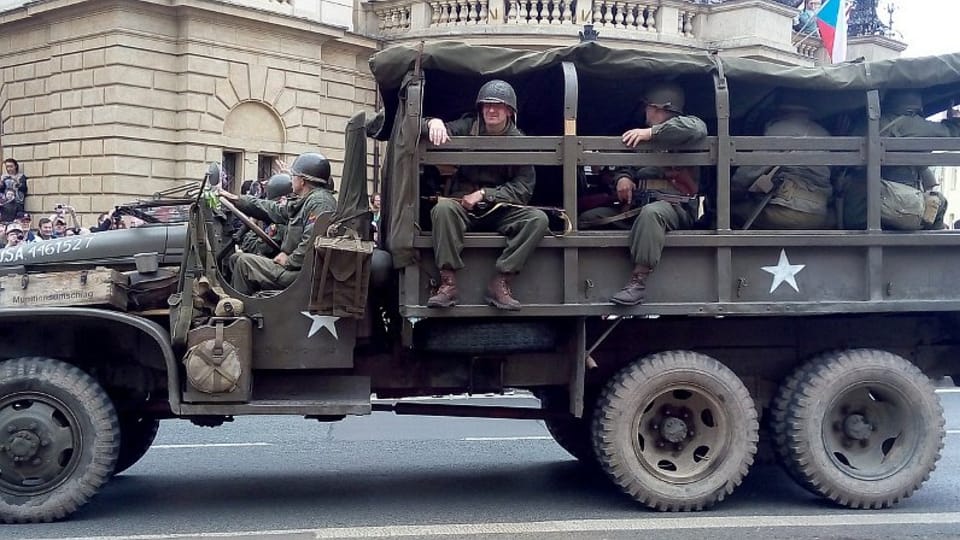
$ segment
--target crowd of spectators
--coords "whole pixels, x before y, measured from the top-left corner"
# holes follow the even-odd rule
[[[25,211],[25,203],[28,191],[28,178],[23,172],[19,163],[14,158],[8,158],[4,160],[0,184],[2,188],[3,198],[0,204],[0,248],[13,247],[26,243],[48,240],[126,227],[136,225],[120,219],[111,212],[102,214],[98,217],[97,225],[89,228],[82,227],[73,206],[60,204],[47,216],[41,217],[35,221],[30,213]]]

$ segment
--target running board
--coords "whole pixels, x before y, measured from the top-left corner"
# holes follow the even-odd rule
[[[565,411],[547,411],[539,408],[523,407],[451,405],[403,402],[373,404],[373,411],[393,412],[399,415],[408,415],[462,417],[513,419],[543,419],[549,417],[569,417],[569,413]]]
[[[317,377],[307,385],[300,384],[289,389],[264,380],[264,384],[258,387],[256,374],[253,383],[253,399],[247,402],[237,403],[212,402],[208,403],[181,403],[179,416],[218,415],[230,416],[241,415],[297,415],[322,417],[350,415],[368,415],[372,412],[370,382],[369,377],[349,376],[335,376]]]

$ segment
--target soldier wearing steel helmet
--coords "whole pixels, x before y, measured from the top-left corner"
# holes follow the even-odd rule
[[[760,212],[755,219],[757,228],[782,230],[789,229],[826,229],[835,227],[835,220],[830,205],[833,195],[830,166],[791,165],[775,167],[773,171],[770,166],[740,166],[731,177],[731,190],[734,203],[731,209],[733,220],[741,225],[747,222],[752,214],[759,208]],[[785,91],[780,95],[775,118],[765,127],[764,136],[795,137],[829,137],[830,133],[812,118],[813,111],[799,91]],[[772,186],[757,187],[757,180],[772,172]],[[768,198],[766,189],[774,191]]]
[[[289,174],[279,173],[274,175],[267,181],[264,194],[266,199],[276,202],[282,206],[293,190],[292,179]],[[279,251],[267,243],[253,232],[248,230],[239,241],[241,252],[257,254],[270,258],[275,257]],[[272,238],[277,245],[281,245],[287,228],[286,223],[271,223],[264,227],[264,231]]]
[[[495,230],[507,237],[507,246],[496,262],[497,275],[487,287],[487,301],[499,309],[518,310],[522,305],[512,296],[511,279],[520,271],[547,231],[549,220],[543,211],[522,206],[529,202],[535,188],[535,172],[533,166],[486,165],[482,166],[461,166],[457,173],[450,198],[441,198],[431,212],[435,258],[441,274],[441,282],[436,292],[427,302],[428,307],[453,307],[459,300],[455,273],[465,266],[461,257],[464,232],[478,228]],[[512,85],[500,80],[490,80],[480,88],[476,101],[477,113],[449,123],[433,117],[424,121],[423,130],[433,144],[442,145],[453,136],[523,136],[516,125],[517,97]],[[494,209],[482,215],[477,211],[485,205]],[[516,206],[501,205],[497,208],[497,202]]]
[[[946,199],[939,193],[924,194],[936,186],[936,180],[927,166],[885,166],[881,168],[881,177],[884,181],[881,186],[881,220],[883,229],[917,230],[923,228],[944,228],[942,220],[946,207]],[[948,111],[949,117],[940,122],[926,120],[922,95],[919,91],[906,89],[888,91],[881,104],[880,137],[960,137],[960,119],[956,118],[957,112],[952,108]],[[864,170],[858,170],[848,178],[844,187],[844,225],[849,228],[865,228],[867,219],[866,178]],[[866,126],[859,126],[855,134],[866,133]],[[926,221],[924,215],[932,210],[932,220]]]
[[[284,203],[221,192],[229,199],[234,200],[237,208],[254,218],[277,224],[286,224],[287,230],[281,245],[281,251],[273,258],[251,253],[241,253],[232,259],[232,287],[243,294],[253,294],[259,291],[283,289],[293,283],[300,271],[312,236],[314,223],[322,214],[333,213],[336,209],[336,200],[333,195],[333,185],[329,160],[319,153],[309,152],[298,156],[292,164],[289,171],[294,197]]]
[[[647,278],[659,263],[667,231],[691,228],[696,220],[694,205],[660,200],[643,205],[630,228],[630,252],[634,267],[628,283],[611,298],[612,302],[623,305],[636,305],[644,302]],[[655,142],[666,148],[699,142],[707,137],[707,125],[695,116],[684,114],[685,95],[682,88],[672,83],[659,83],[650,87],[644,95],[646,127],[628,130],[621,137],[626,146],[635,147],[641,142]],[[689,167],[644,167],[618,170],[615,176],[617,197],[623,209],[628,209],[634,202],[634,193],[642,184],[660,191],[686,196],[696,196],[700,190],[696,171]]]

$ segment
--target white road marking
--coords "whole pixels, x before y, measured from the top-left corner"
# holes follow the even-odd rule
[[[936,389],[936,393],[951,394],[956,393],[960,393],[960,388],[939,388],[941,389]]]
[[[379,526],[247,531],[241,532],[220,532],[122,536],[59,537],[55,540],[175,540],[231,538],[261,538],[288,535],[311,535],[318,540],[423,536],[432,537],[462,537],[472,535],[543,535],[565,533],[635,531],[686,530],[695,529],[816,528],[862,526],[944,525],[960,524],[960,512],[938,513],[891,513],[880,515],[873,513],[839,514],[744,516],[726,516],[718,517],[690,515],[679,517],[666,517],[623,519],[600,519],[530,522]],[[35,538],[31,540],[53,540],[53,538]]]
[[[505,436],[503,437],[468,437],[460,439],[460,441],[473,442],[503,441],[515,441],[538,440],[553,440],[552,436],[512,436],[514,437]]]
[[[246,443],[210,443],[182,444],[152,445],[150,449],[178,449],[199,448],[212,447],[210,448],[225,447],[256,447],[275,446],[271,443],[261,442],[250,442]]]
[[[956,430],[947,430],[946,433],[949,434],[953,435],[960,434],[960,429]]]

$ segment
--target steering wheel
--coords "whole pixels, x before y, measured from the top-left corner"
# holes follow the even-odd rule
[[[277,251],[281,251],[281,246],[276,243],[271,237],[248,216],[240,210],[230,201],[226,197],[220,196],[219,198],[222,205],[234,215],[257,236],[273,249]]]

